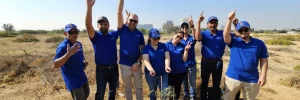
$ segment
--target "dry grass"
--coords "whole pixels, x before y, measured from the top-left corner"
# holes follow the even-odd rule
[[[294,87],[298,89],[300,89],[300,75],[299,74],[297,75],[292,75],[284,79],[281,79],[280,83],[285,86],[290,87]]]
[[[282,63],[280,59],[278,58],[273,58],[273,61],[277,63]]]
[[[276,91],[271,88],[267,87],[266,88],[264,87],[262,88],[261,89],[261,90],[266,92],[269,93],[274,94],[278,94]]]
[[[64,37],[60,36],[53,36],[45,40],[46,43],[56,43],[60,42],[64,40]]]
[[[293,45],[297,45],[291,41],[287,40],[279,39],[269,39],[271,40],[266,40],[265,42],[266,44],[275,45],[281,45],[286,46]]]
[[[36,38],[36,36],[35,35],[27,34],[23,34],[22,36],[17,38],[12,41],[15,42],[39,42],[40,40]]]

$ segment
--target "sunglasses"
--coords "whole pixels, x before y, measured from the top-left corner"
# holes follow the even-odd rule
[[[129,19],[130,22],[132,23],[132,22],[136,24],[139,22],[137,20]]]
[[[184,38],[182,37],[181,37],[178,35],[175,37],[181,40]]]
[[[68,33],[69,35],[78,34],[80,32],[78,31],[69,31]]]
[[[160,37],[156,37],[158,38],[151,38],[154,40],[160,40]]]
[[[238,30],[239,33],[248,32],[249,32],[249,29],[247,28],[242,29]]]

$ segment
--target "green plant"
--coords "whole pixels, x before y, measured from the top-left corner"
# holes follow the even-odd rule
[[[295,66],[294,67],[293,69],[297,71],[300,71],[300,64],[299,64]]]

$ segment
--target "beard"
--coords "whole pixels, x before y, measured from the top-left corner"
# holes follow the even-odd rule
[[[100,31],[102,33],[108,33],[108,29],[106,28],[101,28]]]

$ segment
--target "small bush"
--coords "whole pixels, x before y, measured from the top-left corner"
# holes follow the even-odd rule
[[[46,43],[55,43],[60,42],[64,40],[64,38],[60,36],[54,36],[52,37],[51,37],[45,40]]]
[[[289,40],[279,39],[270,39],[265,41],[266,44],[275,45],[283,45],[284,46],[295,45],[295,43],[293,43],[293,42]]]
[[[294,70],[299,71],[300,71],[300,64],[299,64],[295,66],[294,65]]]
[[[288,35],[284,36],[280,36],[279,39],[287,40],[292,41],[300,41],[300,36],[291,35]]]
[[[285,79],[281,79],[281,82],[280,83],[285,86],[290,87],[294,87],[299,89],[300,87],[300,75],[293,75],[289,77],[288,77]]]
[[[20,37],[19,37],[12,41],[15,42],[37,42],[41,41],[34,36],[35,35],[24,34]]]
[[[0,32],[0,37],[15,37],[13,36],[17,34],[15,33],[3,32]]]

